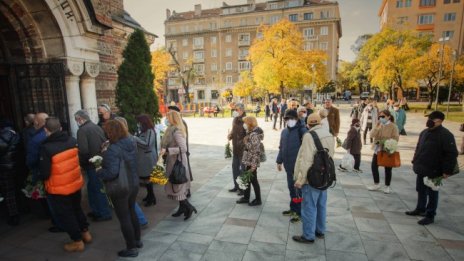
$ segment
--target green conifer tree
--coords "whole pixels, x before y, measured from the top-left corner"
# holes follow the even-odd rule
[[[130,132],[136,131],[136,121],[135,117],[140,114],[149,114],[156,123],[160,117],[158,102],[158,98],[155,93],[153,83],[154,77],[151,66],[151,55],[143,30],[137,29],[131,34],[127,45],[123,53],[124,60],[118,70],[118,82],[116,88],[116,103],[122,116],[127,120]]]

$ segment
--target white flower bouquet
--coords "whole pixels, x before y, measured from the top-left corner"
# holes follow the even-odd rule
[[[383,142],[383,150],[389,154],[392,154],[396,152],[397,150],[398,142],[396,140],[392,139],[388,139]]]
[[[250,170],[244,172],[238,177],[237,177],[236,181],[239,186],[240,189],[245,190],[248,188],[250,181],[251,183],[251,179],[253,175],[253,174]]]
[[[424,177],[423,180],[424,184],[429,187],[433,190],[435,191],[439,191],[440,187],[444,186],[443,185],[443,177],[439,177],[432,179],[427,178],[429,177]]]
[[[90,164],[91,163],[97,168],[101,167],[103,159],[101,156],[97,155],[89,159]]]

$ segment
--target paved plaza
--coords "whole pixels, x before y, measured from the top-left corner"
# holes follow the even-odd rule
[[[169,215],[177,208],[176,203],[166,199],[161,187],[157,188],[158,205],[151,208],[143,208],[151,223],[148,229],[144,230],[143,241],[145,245],[136,260],[217,260],[378,260],[464,260],[464,177],[462,173],[447,180],[440,195],[438,214],[434,224],[425,227],[417,224],[418,218],[405,216],[404,212],[415,207],[417,195],[415,191],[415,176],[411,170],[411,161],[418,135],[425,125],[425,119],[422,115],[409,113],[406,128],[409,136],[401,136],[399,144],[403,167],[393,170],[392,194],[387,195],[382,192],[368,192],[365,186],[372,183],[370,168],[372,151],[369,145],[363,148],[361,168],[364,174],[339,173],[337,186],[328,191],[328,206],[327,229],[325,240],[317,239],[313,245],[295,243],[290,237],[302,234],[302,223],[291,224],[288,217],[282,216],[281,212],[288,209],[289,198],[285,173],[276,171],[275,159],[277,154],[280,131],[273,131],[271,123],[260,119],[259,124],[263,127],[265,134],[264,141],[268,160],[257,170],[261,187],[263,206],[255,207],[236,205],[237,195],[226,191],[232,187],[231,160],[224,160],[224,147],[228,130],[231,126],[231,118],[187,118],[191,136],[192,169],[194,176],[192,202],[199,212],[186,222],[181,218],[173,218]],[[0,255],[2,260],[116,260],[116,254],[124,245],[118,222],[92,223],[90,228],[96,240],[82,253],[66,254],[61,245],[68,240],[66,234],[53,234],[46,232],[48,221],[31,219],[18,228],[0,230]],[[340,138],[345,138],[350,121],[348,108],[341,108],[342,124]],[[445,125],[454,133],[459,144],[462,135],[459,131],[459,124],[445,121]],[[339,147],[335,157],[338,162],[345,152]],[[145,193],[141,190],[139,197],[143,197]]]

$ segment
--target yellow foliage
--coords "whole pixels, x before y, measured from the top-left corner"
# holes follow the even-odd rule
[[[440,67],[441,59],[441,55],[442,45],[438,43],[434,43],[428,51],[414,61],[413,66],[418,76],[418,79],[424,79],[428,81],[433,84],[437,84]],[[441,80],[449,78],[449,75],[452,69],[452,49],[446,44],[443,49],[444,51],[443,55],[442,70],[442,76]]]
[[[152,70],[154,74],[155,78],[154,81],[155,89],[159,92],[163,92],[165,84],[165,82],[167,78],[167,74],[170,70],[169,62],[171,58],[169,53],[163,48],[160,48],[152,52]]]
[[[236,83],[233,88],[233,94],[234,96],[245,97],[252,95],[256,86],[251,76],[249,71],[242,71],[240,75],[240,81],[236,82]]]

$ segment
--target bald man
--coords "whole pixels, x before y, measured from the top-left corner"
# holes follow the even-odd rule
[[[48,118],[48,114],[42,112],[36,114],[33,121],[33,125],[35,130],[35,132],[27,144],[26,159],[27,168],[28,167],[32,173],[33,181],[35,181],[38,174],[39,169],[39,148],[41,144],[46,138],[46,134],[44,128],[45,123],[47,118]]]

